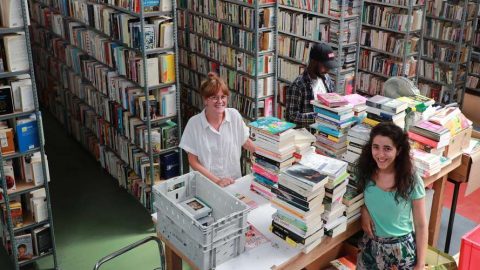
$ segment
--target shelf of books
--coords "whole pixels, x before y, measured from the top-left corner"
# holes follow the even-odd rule
[[[355,74],[356,57],[358,44],[357,40],[359,27],[360,0],[337,0],[321,1],[317,0],[303,1],[295,1],[279,0],[278,21],[278,52],[277,117],[284,118],[285,113],[286,89],[295,79],[299,75],[303,73],[308,63],[310,49],[313,44],[322,42],[330,45],[335,51],[340,68],[330,71],[331,78],[335,83],[335,88],[337,92],[344,94],[352,93]]]
[[[28,14],[27,2],[14,0],[0,0],[0,98],[1,102],[0,111],[0,136],[1,140],[0,163],[1,186],[0,193],[0,237],[4,248],[11,257],[16,269],[47,256],[53,259],[54,269],[59,269],[56,255],[54,231],[48,182],[50,181],[47,157],[45,153],[41,112],[40,113],[31,51],[29,31],[25,31],[30,22]]]
[[[276,2],[271,0],[229,0],[207,1],[202,5],[192,0],[180,0],[178,9],[179,41],[179,63],[183,122],[185,125],[189,118],[203,109],[203,101],[199,92],[200,85],[209,72],[216,72],[226,81],[231,92],[229,100],[229,106],[237,109],[248,123],[258,117],[273,115],[274,105],[274,91],[276,76],[275,56],[276,34],[275,28],[276,24]]]
[[[42,100],[46,107],[65,125],[68,132],[84,146],[118,182],[150,211],[152,203],[151,186],[160,181],[179,175],[183,166],[178,144],[181,123],[179,104],[176,50],[176,24],[175,1],[122,1],[121,6],[107,4],[103,1],[91,2],[71,0],[49,2],[32,0],[32,35]]]
[[[479,84],[480,78],[480,27],[479,29],[480,17],[480,9],[477,0],[477,8],[476,17],[474,21],[474,26],[473,39],[470,48],[470,54],[468,64],[468,75],[466,83],[466,91],[471,92],[475,94],[480,94],[480,82]]]
[[[416,81],[417,72],[419,61],[422,36],[422,25],[425,12],[425,5],[423,0],[363,0],[362,5],[361,31],[359,39],[360,47],[358,58],[356,89],[357,93],[367,96],[373,96],[379,94],[383,94],[383,85],[386,80],[393,76],[403,76]]]
[[[423,39],[422,54],[419,69],[419,88],[422,94],[432,98],[439,102],[446,104],[454,102],[461,104],[466,82],[468,58],[473,31],[473,24],[476,15],[477,5],[475,2],[466,0],[460,1],[448,1],[432,0],[427,3],[427,10],[425,18]]]

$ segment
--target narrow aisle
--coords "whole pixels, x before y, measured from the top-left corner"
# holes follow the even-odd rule
[[[57,248],[57,256],[62,270],[79,270],[92,269],[96,261],[106,255],[127,245],[154,233],[153,223],[150,216],[140,203],[118,186],[115,179],[108,175],[87,151],[72,137],[68,136],[65,130],[53,116],[44,112],[44,130],[46,142],[46,151],[49,162],[51,178],[51,198]],[[142,269],[153,269],[159,265],[158,250],[152,242],[105,265],[101,270]],[[39,262],[39,269],[49,269],[51,264],[49,260]],[[9,269],[2,266],[5,262],[4,256],[0,256],[0,269]]]

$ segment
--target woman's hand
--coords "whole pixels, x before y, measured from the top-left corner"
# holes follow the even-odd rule
[[[232,178],[228,178],[228,177],[226,178],[221,178],[217,181],[215,183],[220,186],[223,187],[225,187],[234,183],[235,182]]]
[[[372,220],[367,208],[365,207],[367,206],[362,206],[361,211],[361,219],[362,227],[363,231],[369,235],[372,239],[374,236],[374,229],[375,231],[373,220]]]

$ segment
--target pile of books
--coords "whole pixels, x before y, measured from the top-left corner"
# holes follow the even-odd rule
[[[316,130],[317,143],[315,144],[317,153],[336,158],[340,158],[346,151],[347,145],[347,133],[349,128],[357,122],[353,111],[353,107],[344,97],[339,95],[336,93],[318,94],[318,101],[316,100],[311,101],[315,111],[317,114],[315,122],[311,127]]]
[[[346,192],[343,197],[342,203],[346,206],[346,211],[347,225],[359,219],[361,215],[361,208],[364,204],[363,192],[359,192],[357,186],[355,182],[349,181]]]
[[[295,136],[296,132],[293,130],[295,124],[284,121],[274,117],[265,117],[253,122],[249,123],[252,140],[256,146],[256,150],[253,154],[252,163],[252,171],[255,178],[251,185],[252,190],[268,199],[276,196],[271,192],[277,188],[277,183],[279,179],[278,175],[281,169],[290,167],[295,161],[293,155],[296,151],[295,142]]]
[[[410,127],[408,132],[410,143],[412,148],[421,150],[425,152],[441,156],[448,145],[450,141],[451,135],[448,129],[440,125],[438,125],[426,120],[422,120],[417,122],[414,126]]]
[[[303,251],[307,253],[321,243],[324,233],[321,215],[324,211],[323,200],[325,196],[325,189],[324,187],[328,180],[328,176],[301,164],[295,164],[289,168],[282,170],[279,178],[278,189],[271,189],[275,192],[276,196],[271,199],[272,206],[278,210],[272,215],[272,219],[271,231],[275,234],[294,246],[301,246]]]
[[[351,128],[348,132],[347,139],[347,150],[342,156],[342,160],[348,163],[349,167],[348,171],[351,172],[353,171],[353,168],[361,153],[364,145],[368,142],[370,136],[370,132],[372,127],[364,123],[360,123]]]
[[[299,163],[315,170],[320,173],[328,176],[325,186],[325,197],[323,201],[324,211],[321,216],[324,223],[325,234],[333,238],[347,229],[347,218],[345,215],[346,207],[343,203],[343,197],[346,192],[348,183],[349,174],[347,171],[347,163],[343,161],[314,153],[303,156],[301,162]]]
[[[393,99],[379,95],[375,95],[366,101],[367,108],[366,109],[367,113],[367,117],[363,121],[369,125],[374,126],[381,122],[392,122],[403,129],[405,126],[405,118],[406,114],[405,110],[408,108],[408,104],[402,101],[397,99]]]
[[[435,102],[435,100],[422,95],[413,95],[415,96],[401,97],[397,98],[397,99],[402,101],[408,104],[408,105],[411,110],[421,114],[421,118],[423,119],[427,119],[428,118],[435,112],[435,108],[432,106]]]
[[[411,151],[414,164],[415,168],[417,172],[423,177],[429,177],[441,171],[440,170],[451,163],[451,159],[439,155],[428,153],[420,150],[414,149]]]
[[[345,95],[344,97],[353,108],[354,115],[358,120],[360,123],[362,119],[366,117],[367,113],[366,112],[366,100],[368,99],[358,94],[351,94],[349,95]]]

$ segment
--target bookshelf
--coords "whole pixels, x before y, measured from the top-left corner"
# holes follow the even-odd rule
[[[192,0],[180,0],[178,7],[179,64],[183,123],[186,124],[189,118],[203,110],[203,101],[198,91],[201,83],[210,71],[216,72],[225,80],[231,92],[228,105],[238,110],[242,115],[247,123],[261,116],[273,115],[275,107],[274,100],[276,80],[276,2],[269,0],[258,0],[254,1],[240,0],[223,0],[206,2],[202,5]]]
[[[422,53],[419,69],[419,88],[422,94],[433,98],[438,102],[445,104],[456,102],[462,105],[462,100],[465,89],[465,85],[467,74],[468,58],[470,54],[470,45],[472,40],[473,26],[477,9],[477,3],[468,0],[458,1],[443,1],[435,0],[428,2],[424,25]]]
[[[0,56],[1,61],[0,84],[2,100],[2,109],[0,113],[2,146],[0,153],[0,171],[1,179],[0,202],[0,236],[3,246],[11,258],[17,270],[42,258],[49,257],[53,259],[54,269],[59,269],[57,258],[51,204],[50,199],[48,162],[44,146],[42,118],[39,105],[30,41],[28,10],[28,5],[26,1],[7,1],[0,2],[0,7],[3,17],[0,21],[0,41],[3,50]],[[11,14],[7,17],[4,12]],[[41,232],[43,239],[39,239]]]
[[[123,1],[121,6],[109,4],[104,1],[87,1],[70,0],[51,3],[32,0],[33,41],[38,73],[42,75],[39,83],[45,105],[67,129],[70,134],[85,147],[110,175],[125,189],[144,205],[148,212],[152,210],[151,186],[158,182],[180,174],[184,169],[178,145],[181,124],[179,100],[177,29],[176,1],[168,1],[144,7],[144,1]]]
[[[298,75],[302,74],[308,64],[310,47],[314,44],[322,42],[330,45],[336,54],[336,59],[341,67],[330,71],[330,75],[335,83],[336,91],[342,94],[352,93],[355,74],[356,58],[358,44],[359,18],[360,8],[358,0],[346,0],[312,1],[308,2],[279,0],[278,9],[278,68],[277,101],[278,105],[277,116],[284,119],[286,89],[295,79]]]
[[[377,94],[383,94],[383,83],[389,78],[393,76],[403,76],[416,81],[421,48],[423,20],[426,6],[422,0],[363,0],[361,5],[362,7],[361,30],[359,34],[359,43],[360,48],[358,56],[357,77],[355,88],[357,93],[368,96],[373,96]]]
[[[480,29],[478,24],[480,23],[479,16],[479,5],[477,0],[477,11],[475,12],[476,16],[474,22],[474,26],[473,39],[470,48],[469,52],[470,54],[468,58],[469,59],[468,64],[467,71],[468,69],[468,75],[465,86],[466,90],[465,91],[471,92],[475,94],[480,94],[480,86],[479,82],[480,78]]]

